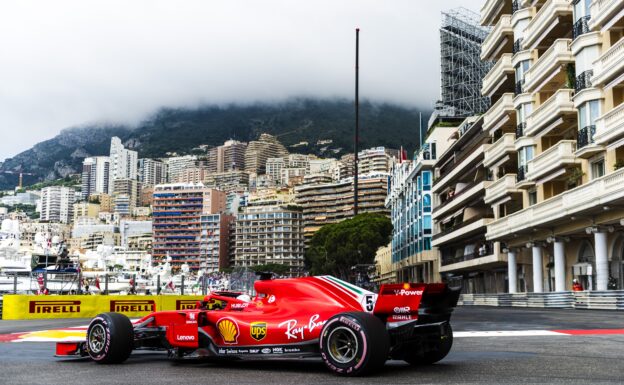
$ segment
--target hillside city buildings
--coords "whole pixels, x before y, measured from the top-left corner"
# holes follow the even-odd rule
[[[480,17],[462,9],[444,12],[440,30],[441,94],[426,129],[414,129],[422,144],[408,160],[396,149],[376,147],[359,152],[359,211],[386,214],[394,224],[391,241],[377,252],[378,282],[415,282],[454,281],[462,284],[463,293],[556,292],[570,290],[575,279],[587,290],[624,289],[624,21],[624,5],[619,0],[484,0]],[[290,277],[304,273],[306,244],[322,226],[351,218],[354,213],[354,153],[336,159],[295,152],[304,142],[286,148],[277,137],[265,133],[246,143],[231,139],[218,146],[199,145],[186,155],[172,153],[162,159],[140,158],[117,138],[112,138],[109,155],[85,157],[79,187],[51,186],[1,197],[0,217],[20,218],[21,242],[31,245],[37,232],[66,237],[73,253],[93,252],[104,246],[116,249],[120,257],[129,259],[128,266],[142,266],[136,252],[149,253],[155,265],[169,260],[177,272],[183,270],[212,272],[229,268],[254,268],[272,263],[287,265]],[[37,207],[38,219],[13,210],[20,205]]]

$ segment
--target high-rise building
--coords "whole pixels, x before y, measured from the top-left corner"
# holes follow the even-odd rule
[[[336,182],[321,184],[305,184],[295,187],[297,204],[303,208],[304,231],[305,237],[310,239],[324,224],[335,223],[353,216],[354,200],[354,194],[353,177]],[[388,215],[390,211],[384,206],[387,193],[389,173],[375,173],[359,176],[358,190],[359,204],[358,208],[360,213],[373,212]]]
[[[75,191],[73,188],[58,186],[51,186],[42,188],[40,220],[44,221],[57,222],[65,224],[71,223],[73,219],[73,205],[75,201]]]
[[[109,154],[110,161],[110,170],[109,191],[114,190],[114,181],[118,179],[130,179],[137,180],[137,173],[138,155],[136,151],[126,149],[123,145],[120,138],[116,137],[111,138],[110,155]]]
[[[624,289],[624,236],[622,232],[624,212],[624,78],[624,6],[621,1],[559,0],[535,1],[487,0],[482,9],[481,24],[494,27],[482,46],[482,57],[497,62],[483,80],[483,94],[492,96],[493,105],[484,115],[483,129],[494,141],[485,154],[484,162],[494,180],[486,189],[485,200],[494,210],[495,219],[486,225],[488,242],[500,242],[508,252],[500,277],[505,278],[503,290],[537,292],[571,290],[572,279],[577,279],[586,290]]]
[[[200,268],[206,254],[202,254],[202,237],[201,216],[225,212],[226,206],[226,194],[218,190],[207,188],[202,184],[165,184],[155,186],[153,204],[153,256],[158,260],[169,255],[172,259],[172,266],[177,269],[184,263],[188,264],[193,271]]]
[[[153,186],[157,184],[162,184],[167,182],[167,164],[159,160],[151,159],[147,158],[143,158],[139,160],[138,178],[143,186]]]
[[[358,173],[367,174],[377,172],[390,172],[395,158],[391,155],[391,151],[383,147],[377,147],[364,150],[358,153]]]
[[[109,194],[110,182],[110,157],[99,156],[97,157],[89,157],[84,159],[82,173],[82,190],[81,188],[82,198],[86,200],[90,196],[94,194]]]
[[[450,143],[448,139],[455,129],[444,126],[430,128],[426,143],[414,155],[413,159],[395,164],[393,168],[386,205],[391,211],[391,219],[393,226],[393,234],[389,253],[379,253],[379,263],[384,279],[395,282],[434,282],[439,280],[439,263],[438,250],[432,246],[433,225],[432,214],[434,206],[432,191],[434,168],[438,153],[444,153]]]
[[[290,266],[289,276],[295,276],[300,274],[304,264],[304,244],[302,211],[283,205],[259,205],[245,207],[242,212],[237,215],[235,230],[235,250],[234,267],[249,267],[268,264],[278,264]]]
[[[141,183],[134,179],[122,178],[124,179],[117,179],[113,181],[113,197],[120,195],[124,195],[128,197],[129,201],[129,208],[131,209],[138,206],[140,195]]]
[[[246,190],[248,189],[250,181],[250,174],[244,171],[231,171],[222,173],[208,174],[204,180],[206,185],[227,192]]]
[[[245,152],[245,171],[252,173],[261,174],[265,174],[266,162],[270,158],[284,157],[288,155],[287,149],[279,142],[277,138],[269,134],[263,133],[258,140],[249,142]]]
[[[177,179],[174,183],[202,183],[208,176],[209,172],[207,167],[190,167],[186,168],[179,173]]]
[[[245,152],[248,144],[233,140],[228,140],[221,146],[214,147],[208,150],[208,167],[210,172],[219,173],[236,170],[244,170],[245,166]]]
[[[179,178],[182,173],[185,169],[197,166],[198,162],[197,156],[193,155],[185,155],[187,156],[182,156],[166,158],[164,160],[167,166],[167,181],[171,183],[175,183]]]
[[[230,246],[230,228],[236,217],[222,213],[215,213],[217,214],[202,215],[200,219],[201,230],[200,263],[200,267],[207,272],[215,272],[220,270],[229,266]]]
[[[76,222],[78,218],[84,217],[97,218],[99,214],[100,210],[100,205],[95,203],[87,202],[77,202],[79,203],[74,203],[73,208],[73,222]]]
[[[480,57],[481,46],[488,34],[489,29],[479,25],[479,15],[462,7],[442,13],[442,24],[440,29],[441,69],[441,103],[444,107],[443,111],[435,110],[440,113],[457,117],[465,117],[485,112],[489,107],[489,98],[481,95],[481,81],[492,66],[490,62],[482,61]]]

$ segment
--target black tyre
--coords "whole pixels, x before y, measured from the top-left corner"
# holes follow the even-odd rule
[[[447,324],[443,333],[440,337],[440,341],[434,344],[424,351],[415,353],[411,352],[408,352],[405,357],[405,361],[415,366],[422,365],[428,365],[436,363],[446,357],[450,351],[453,343],[453,332],[450,324]]]
[[[86,344],[89,355],[94,361],[104,364],[116,364],[124,362],[129,356],[133,350],[134,338],[134,333],[132,323],[125,315],[117,313],[102,313],[93,319],[88,327]]]
[[[349,312],[336,315],[329,319],[324,326],[320,338],[320,350],[322,358],[328,368],[334,372],[341,375],[355,376],[369,374],[380,369],[388,358],[389,348],[389,337],[383,322],[373,315],[362,312]]]

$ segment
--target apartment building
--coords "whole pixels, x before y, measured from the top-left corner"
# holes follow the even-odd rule
[[[572,279],[578,279],[586,290],[623,289],[624,224],[624,107],[624,4],[621,0],[577,0],[517,1],[487,0],[481,11],[481,24],[494,27],[482,47],[482,57],[497,61],[484,80],[482,92],[497,99],[484,116],[484,130],[495,141],[486,154],[485,162],[495,181],[486,189],[486,202],[493,206],[495,219],[488,224],[487,241],[501,242],[508,252],[508,292],[524,291],[537,292],[571,290]]]
[[[432,189],[434,204],[433,219],[435,229],[431,244],[438,249],[440,254],[440,272],[443,277],[463,280],[463,291],[469,293],[499,292],[504,290],[505,282],[506,255],[501,252],[500,244],[486,241],[487,226],[494,218],[493,207],[485,202],[486,189],[491,185],[489,171],[483,164],[486,152],[490,146],[491,138],[483,129],[484,117],[470,117],[461,122],[455,130],[451,137],[452,142],[444,153],[439,154],[435,167],[435,178]]]
[[[40,220],[44,221],[57,222],[65,224],[71,223],[73,219],[73,207],[75,200],[75,190],[69,187],[55,186],[51,186],[41,189],[41,205]]]
[[[137,168],[138,162],[138,152],[126,149],[123,145],[120,138],[116,137],[111,137],[110,156],[109,154],[110,162],[109,192],[114,190],[114,181],[118,179],[128,179],[137,180],[138,172]]]
[[[211,173],[219,173],[237,170],[244,170],[245,166],[245,152],[247,148],[247,143],[243,143],[235,140],[228,140],[221,146],[219,146],[209,149],[207,154],[208,160],[208,168]]]
[[[196,167],[198,163],[198,158],[194,155],[189,155],[185,156],[172,157],[163,159],[167,166],[167,181],[171,183],[175,183],[179,178],[183,171],[188,168]]]
[[[201,183],[208,177],[209,173],[208,167],[201,167],[195,166],[197,167],[192,167],[186,168],[179,173],[174,183]]]
[[[187,263],[192,270],[198,270],[204,261],[202,252],[201,217],[205,215],[220,213],[225,210],[226,196],[224,192],[208,188],[201,184],[165,184],[155,186],[153,202],[153,255],[156,260],[169,256],[172,260],[171,264],[174,269],[178,269],[181,265]]]
[[[289,276],[296,276],[300,274],[304,265],[304,251],[303,216],[301,211],[291,206],[279,205],[263,205],[247,206],[237,216],[235,230],[235,248],[234,267],[246,267],[269,264],[282,264],[290,267]]]
[[[415,152],[413,159],[395,164],[392,171],[388,195],[386,199],[386,207],[390,209],[393,228],[393,235],[386,261],[381,254],[379,260],[381,276],[385,281],[400,282],[439,282],[439,275],[438,250],[432,246],[433,224],[432,215],[433,205],[432,188],[435,164],[438,152],[444,153],[449,145],[449,139],[455,129],[450,127],[442,126],[434,126],[430,131],[426,141],[421,149]]]
[[[258,174],[264,174],[266,169],[266,161],[270,158],[284,157],[288,155],[288,150],[279,142],[277,138],[268,134],[262,133],[257,141],[250,141],[245,151],[245,171]]]
[[[110,176],[110,158],[105,156],[100,156],[96,157],[88,157],[83,160],[82,177],[82,184],[81,189],[82,199],[86,200],[90,196],[96,194],[107,194],[111,191],[109,190]]]
[[[84,217],[97,218],[100,212],[100,205],[95,203],[87,202],[77,202],[79,203],[74,203],[73,208],[73,222],[76,222],[78,218]]]
[[[305,184],[295,187],[296,203],[303,208],[304,234],[307,240],[325,224],[335,223],[353,216],[354,196],[353,178],[347,178],[338,182]],[[358,182],[359,213],[372,212],[381,213],[388,215],[389,211],[385,206],[388,184],[388,173],[374,173],[359,176]]]
[[[127,196],[128,200],[129,208],[131,209],[139,205],[141,187],[141,183],[134,179],[125,178],[121,178],[113,181],[113,195],[114,199],[118,196],[122,195]]]
[[[391,170],[394,160],[398,154],[396,151],[391,151],[383,147],[378,147],[374,148],[366,149],[358,153],[358,172],[362,174],[367,174],[377,172],[388,172]]]
[[[201,258],[200,268],[207,272],[215,272],[220,270],[229,266],[230,240],[230,228],[236,217],[222,213],[216,213],[218,214],[204,215],[200,216],[201,236],[200,254]]]
[[[204,180],[204,184],[211,187],[218,188],[223,191],[228,192],[246,190],[248,189],[250,182],[250,174],[246,171],[235,170],[221,173],[207,174]]]
[[[162,161],[153,159],[146,158],[138,159],[138,179],[144,187],[153,186],[157,184],[162,184],[167,182],[167,164]]]

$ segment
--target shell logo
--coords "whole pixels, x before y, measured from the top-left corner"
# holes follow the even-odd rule
[[[235,321],[228,318],[223,318],[218,321],[216,325],[222,338],[225,343],[230,344],[237,344],[237,339],[239,335],[239,330],[238,326]]]

